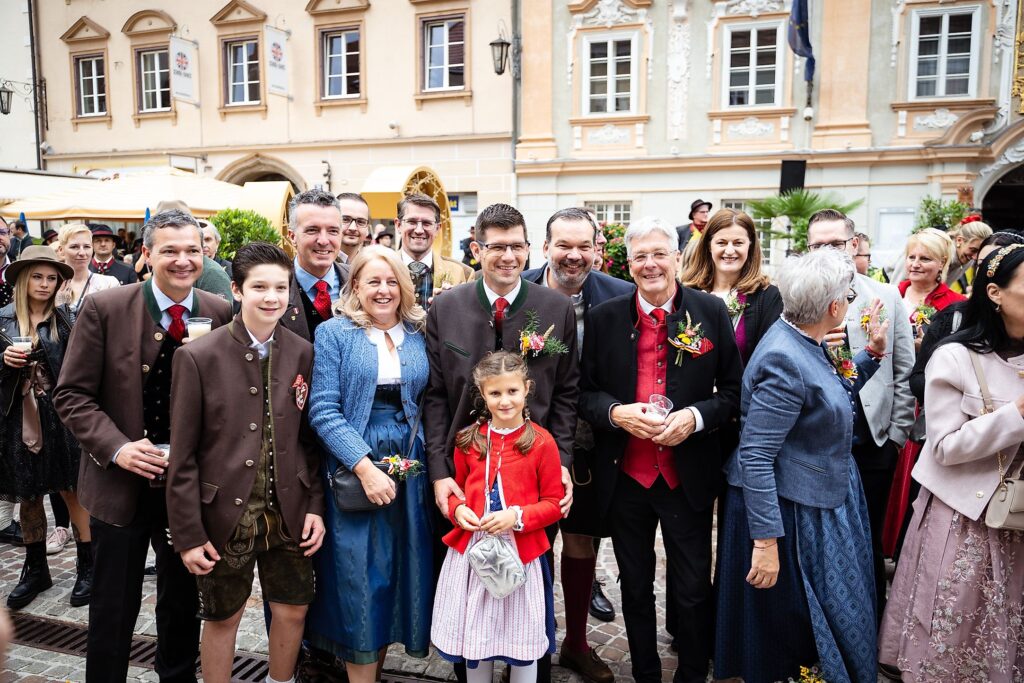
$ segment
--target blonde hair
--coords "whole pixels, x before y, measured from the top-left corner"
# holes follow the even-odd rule
[[[978,221],[972,221],[960,225],[949,233],[951,238],[960,237],[966,242],[970,242],[978,239],[983,240],[988,238],[993,232],[992,228],[984,222]]]
[[[521,377],[527,389],[527,396],[532,388],[527,362],[523,356],[505,350],[488,353],[474,368],[472,374],[473,384],[472,391],[475,401],[483,404],[480,415],[477,421],[461,429],[456,435],[455,443],[456,447],[467,451],[474,447],[479,453],[480,460],[486,457],[487,440],[478,428],[490,418],[482,394],[482,385],[484,381],[505,374],[514,374]],[[536,432],[528,415],[528,411],[524,406],[525,427],[513,447],[525,456],[532,448],[536,439]]]
[[[710,249],[710,245],[717,232],[733,227],[739,227],[745,230],[749,243],[747,257],[736,282],[736,290],[744,294],[751,294],[767,287],[771,281],[762,271],[762,252],[753,220],[744,212],[729,208],[723,208],[716,212],[707,223],[699,238],[688,243],[684,258],[685,266],[681,274],[681,279],[684,285],[707,291],[714,285],[715,268]],[[696,242],[691,251],[689,246]]]
[[[391,269],[399,283],[400,297],[398,312],[400,321],[412,326],[416,331],[422,331],[425,325],[426,314],[423,308],[416,303],[415,291],[409,271],[396,251],[377,245],[371,245],[361,249],[351,263],[349,282],[340,299],[335,305],[335,313],[343,315],[360,327],[366,329],[372,326],[372,320],[362,307],[357,294],[357,285],[363,269],[369,263],[375,260],[383,260]]]
[[[14,307],[20,335],[31,337],[34,343],[38,337],[36,328],[32,326],[28,290],[28,281],[32,274],[43,268],[54,270],[57,274],[58,282],[46,306],[43,319],[50,322],[51,338],[55,340],[58,339],[58,328],[56,324],[56,311],[55,300],[57,292],[64,280],[58,267],[40,263],[26,268],[19,273],[14,284]]]
[[[69,223],[60,227],[58,231],[58,241],[54,248],[61,260],[67,262],[66,257],[65,248],[72,237],[81,233],[87,233],[90,237],[90,246],[92,231],[83,223]]]
[[[932,258],[942,263],[938,281],[945,282],[949,268],[956,255],[954,241],[944,232],[934,228],[926,228],[910,235],[905,246],[904,258],[908,257],[913,247],[921,247]]]

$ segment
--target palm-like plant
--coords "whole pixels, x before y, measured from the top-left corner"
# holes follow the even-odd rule
[[[802,252],[806,250],[807,234],[807,225],[811,216],[819,210],[829,208],[848,214],[863,204],[863,198],[844,204],[842,198],[834,193],[822,194],[804,189],[795,189],[769,197],[763,200],[751,201],[749,205],[755,219],[769,219],[784,216],[790,219],[790,231],[776,235],[791,239],[793,252]]]

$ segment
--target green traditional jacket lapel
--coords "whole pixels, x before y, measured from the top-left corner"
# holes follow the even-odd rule
[[[157,326],[162,326],[161,323],[163,314],[156,299],[153,289],[152,278],[143,282],[143,295],[147,311]],[[188,316],[192,317],[200,315],[200,304],[198,291],[193,288],[192,297],[192,306]]]

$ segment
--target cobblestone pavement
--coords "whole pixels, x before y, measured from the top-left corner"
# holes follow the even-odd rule
[[[34,683],[38,681],[84,681],[84,659],[23,646],[14,646],[10,649],[4,669],[0,670],[0,682]],[[31,614],[81,624],[87,623],[88,607],[72,608],[67,601],[75,576],[75,552],[73,542],[62,552],[49,558],[54,587],[43,593],[24,611]],[[621,614],[610,624],[590,618],[589,640],[616,674],[617,681],[631,681],[628,648]],[[263,620],[259,585],[257,580],[240,627],[237,643],[237,650],[267,654],[267,642]],[[450,665],[435,655],[422,660],[405,657],[396,646],[385,660],[385,670],[404,675],[454,680]],[[5,597],[17,582],[23,560],[23,549],[0,544],[0,597]],[[610,541],[601,546],[598,569],[598,577],[605,579],[605,591],[617,608],[621,605],[619,588],[615,580],[617,572]],[[143,607],[135,629],[137,634],[156,635],[154,616],[155,581],[146,581],[144,587]],[[671,681],[676,659],[668,649],[668,637],[663,635],[660,639],[664,669],[663,682]],[[656,584],[659,619],[663,621],[664,555],[659,538],[659,566]],[[555,581],[556,612],[559,626],[558,643],[564,636],[563,605],[560,584]],[[127,681],[158,681],[153,670],[131,667]],[[557,666],[557,654],[552,678],[558,683],[583,680],[571,672]]]

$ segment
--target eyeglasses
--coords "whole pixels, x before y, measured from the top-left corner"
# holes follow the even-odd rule
[[[414,228],[418,226],[425,230],[430,230],[434,228],[438,225],[436,222],[430,220],[412,219],[402,219],[402,223],[409,227]]]
[[[871,252],[863,254],[859,253],[854,256],[856,257],[862,257],[870,259],[871,257]]]
[[[641,253],[635,254],[628,260],[640,264],[645,264],[649,259],[660,264],[669,260],[677,251],[659,251],[651,253]]]
[[[487,243],[477,242],[477,244],[489,254],[494,255],[503,255],[506,251],[510,250],[514,256],[518,256],[526,254],[529,249],[530,243],[528,242],[520,242],[504,244],[505,243]]]
[[[341,217],[341,221],[342,225],[347,227],[354,222],[358,228],[366,228],[369,224],[369,220],[364,218],[359,218],[342,214]]]
[[[844,240],[838,240],[829,242],[812,244],[808,244],[807,247],[809,251],[815,251],[824,247],[828,247],[839,250],[845,249],[846,245],[855,237],[851,237]]]
[[[851,289],[845,296],[846,302],[851,305],[856,299],[857,297],[857,292]]]

